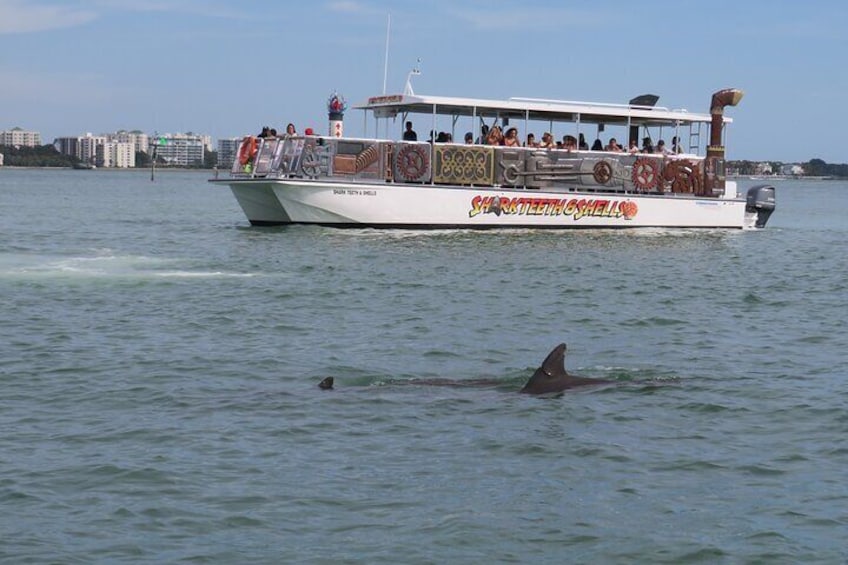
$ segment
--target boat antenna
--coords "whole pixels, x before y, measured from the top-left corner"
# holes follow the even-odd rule
[[[414,92],[412,88],[411,81],[412,76],[417,76],[421,74],[420,68],[421,58],[417,58],[416,66],[409,72],[407,79],[406,84],[404,91],[404,95],[410,96],[414,96]]]
[[[383,92],[384,96],[386,94],[387,82],[388,63],[389,57],[389,48],[390,30],[391,18],[390,14],[387,14],[387,26],[386,41],[385,50],[384,71]]]

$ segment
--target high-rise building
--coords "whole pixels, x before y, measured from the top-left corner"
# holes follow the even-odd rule
[[[125,143],[130,143],[134,144],[134,151],[148,153],[149,151],[149,136],[146,134],[138,130],[128,131],[120,130],[113,134],[107,134],[108,141],[113,141]]]
[[[97,166],[107,168],[128,168],[135,167],[135,147],[134,143],[128,142],[107,141],[97,146],[97,155],[96,160]]]
[[[83,163],[96,164],[97,160],[97,146],[106,143],[106,136],[95,136],[90,133],[87,133],[78,139],[78,151],[77,156]]]
[[[6,130],[0,131],[0,145],[15,146],[37,147],[41,145],[41,137],[40,132],[26,131],[19,127],[15,127],[10,130]]]
[[[176,166],[202,166],[204,162],[204,152],[209,136],[202,136],[191,134],[164,134],[157,137],[154,141],[155,150],[154,154],[157,158],[161,158],[166,164]]]
[[[217,166],[222,169],[231,169],[235,161],[240,141],[240,138],[226,138],[218,140]]]

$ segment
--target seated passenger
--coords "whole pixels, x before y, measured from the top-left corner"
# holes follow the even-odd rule
[[[481,127],[481,135],[476,141],[477,144],[485,144],[489,132],[489,128],[488,125],[483,124]]]
[[[618,144],[615,138],[610,138],[608,145],[606,146],[604,150],[610,152],[620,152],[623,150],[622,149]]]
[[[520,147],[520,142],[518,138],[517,129],[511,126],[506,132],[503,142],[503,145],[509,147]]]
[[[488,134],[486,138],[486,145],[494,145],[498,146],[503,144],[504,137],[500,127],[496,125],[490,129]]]
[[[580,133],[582,134],[579,134],[579,143],[578,145],[580,150],[587,150],[590,148],[585,140],[584,134]]]
[[[681,146],[680,145],[679,140],[677,136],[674,136],[672,140],[672,152],[676,154],[679,154],[684,152]]]
[[[555,145],[554,146],[553,138],[552,134],[548,132],[545,132],[542,137],[541,141],[538,146],[539,148],[546,149],[553,149]]]
[[[448,142],[448,134],[445,132],[438,132],[438,133],[435,140],[437,143],[444,143]]]
[[[464,139],[465,144],[474,144],[473,133],[469,131],[465,134]]]
[[[646,154],[653,153],[654,149],[653,144],[650,137],[644,137],[641,152]]]
[[[602,151],[603,149],[603,145],[600,139],[598,137],[593,143],[592,147],[591,148],[592,151]]]
[[[535,139],[535,135],[532,133],[528,133],[527,136],[524,146],[530,148],[534,148],[539,146]]]
[[[294,124],[290,123],[289,122],[286,128],[286,135],[296,135],[296,132]]]
[[[657,144],[656,148],[655,149],[655,153],[666,155],[670,154],[671,152],[666,148],[664,140],[660,139]]]
[[[631,139],[629,145],[628,152],[632,154],[639,153],[639,149],[637,141],[635,139]]]
[[[577,149],[578,140],[575,137],[570,135],[563,136],[563,149],[569,151],[573,151]]]

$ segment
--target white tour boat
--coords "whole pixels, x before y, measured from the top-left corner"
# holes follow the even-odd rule
[[[421,228],[633,228],[638,227],[763,228],[775,207],[775,188],[767,185],[752,187],[744,196],[737,193],[736,183],[725,178],[724,129],[732,121],[724,115],[724,107],[737,105],[743,92],[730,88],[713,94],[709,115],[656,107],[657,96],[643,95],[626,104],[605,104],[532,99],[489,100],[415,95],[408,84],[405,94],[375,96],[354,107],[365,112],[365,132],[372,117],[377,131],[393,129],[399,138],[413,115],[435,133],[438,124],[447,124],[453,139],[457,139],[456,128],[466,122],[477,137],[481,124],[526,132],[540,126],[551,132],[574,134],[574,139],[620,131],[630,143],[649,137],[657,142],[663,135],[689,141],[684,150],[680,141],[673,152],[604,151],[581,148],[549,148],[427,141],[403,141],[381,138],[352,138],[343,136],[344,99],[334,94],[328,104],[330,130],[328,135],[292,135],[276,138],[244,137],[229,177],[210,181],[229,186],[252,226],[310,224],[342,227]],[[709,144],[701,143],[701,130],[709,130]]]

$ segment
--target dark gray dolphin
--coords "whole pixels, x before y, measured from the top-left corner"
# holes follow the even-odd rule
[[[566,343],[561,343],[550,352],[542,364],[519,392],[529,394],[538,395],[554,393],[577,387],[607,384],[613,382],[608,380],[587,378],[569,375],[565,369],[564,360],[566,349]],[[413,379],[405,384],[419,385],[464,387],[497,386],[504,382],[491,379],[470,379],[462,380],[440,379]],[[326,377],[317,385],[323,390],[333,390],[334,381],[333,377]]]
[[[554,348],[519,392],[536,395],[561,392],[568,389],[585,386],[606,384],[612,382],[607,380],[587,378],[569,375],[565,368],[564,361],[566,349],[566,343],[561,343]]]

